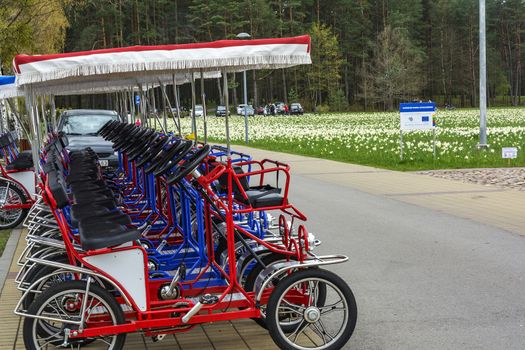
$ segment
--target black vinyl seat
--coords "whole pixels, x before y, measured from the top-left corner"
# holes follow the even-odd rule
[[[20,153],[19,153],[16,159],[5,167],[8,170],[21,170],[28,169],[32,168],[34,164],[33,163],[32,155],[31,151],[24,151]]]
[[[123,226],[117,225],[112,225],[107,222],[100,222],[93,225],[89,225],[89,227],[83,227],[82,222],[79,223],[79,232],[81,245],[84,250],[93,250],[113,247],[140,239],[141,235],[140,230],[123,228]]]

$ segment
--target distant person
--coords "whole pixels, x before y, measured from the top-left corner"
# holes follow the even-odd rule
[[[275,105],[272,103],[270,103],[270,113],[271,115],[275,115]]]
[[[136,119],[135,124],[137,126],[141,126],[141,122],[140,119]]]
[[[289,114],[289,108],[287,104],[285,104],[284,107],[284,114],[287,114],[285,115]]]

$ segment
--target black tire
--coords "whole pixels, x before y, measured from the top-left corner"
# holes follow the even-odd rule
[[[24,208],[26,209],[20,209],[0,210],[0,230],[7,229],[11,229],[16,227],[21,224],[26,217],[30,209]],[[0,181],[0,193],[4,193],[2,189],[8,187],[10,192],[13,191],[13,194],[19,198],[22,204],[27,204],[27,198],[23,190],[13,183],[9,183],[5,181]]]
[[[266,321],[270,335],[278,347],[285,350],[310,349],[337,350],[342,348],[349,340],[355,328],[357,317],[357,308],[354,296],[350,288],[343,279],[333,273],[322,269],[316,268],[302,270],[295,272],[281,280],[270,296],[267,307]],[[315,321],[307,322],[306,317],[308,307],[305,306],[304,321],[295,330],[299,335],[312,325],[323,331],[315,334],[321,334],[325,344],[318,346],[315,342],[315,347],[308,347],[296,343],[297,337],[292,340],[286,336],[281,327],[278,314],[278,308],[282,300],[291,288],[297,284],[308,283],[315,280],[326,285],[334,290],[340,298],[340,302],[334,303],[327,301],[327,305],[319,309],[319,320]],[[337,305],[341,302],[345,307],[344,318],[337,317],[335,322],[342,321],[343,323],[335,336],[325,331],[325,327],[320,320],[323,314],[328,314],[338,310]],[[329,335],[332,339],[326,342],[325,335]],[[286,302],[286,307],[293,304]],[[311,341],[310,337],[305,341]],[[319,323],[321,328],[316,325]],[[293,332],[290,337],[294,336]]]
[[[261,264],[257,263],[252,269],[249,273],[244,283],[244,287],[245,291],[250,292],[254,291],[255,284],[256,280],[259,275],[264,269]],[[264,256],[261,259],[263,263],[267,266],[271,265],[275,263],[287,260],[285,255],[272,253]],[[324,302],[326,298],[326,287],[323,283],[319,287],[318,306],[324,305]],[[263,312],[260,318],[253,318],[254,321],[263,328],[268,329],[267,325],[266,320],[265,312]],[[288,330],[292,330],[296,327],[292,325],[281,325],[284,329]],[[279,284],[280,280],[274,280],[271,285],[275,286]]]
[[[58,269],[57,267],[46,265],[38,265],[33,268],[28,274],[24,280],[24,282],[28,282],[28,286],[32,284],[39,279],[43,277],[52,273]],[[24,299],[22,304],[25,310],[27,310],[35,298],[36,293],[29,293]],[[43,280],[41,287],[37,290],[42,291],[60,282],[55,280],[51,281],[47,281]],[[61,255],[54,258],[53,261],[61,263],[69,263],[68,256]]]
[[[86,286],[86,282],[82,281],[68,281],[51,287],[44,291],[31,305],[27,312],[32,315],[39,315],[45,308],[46,303],[50,300],[66,293],[85,293]],[[36,350],[40,348],[39,344],[35,344],[35,333],[40,337],[49,338],[53,335],[42,326],[43,321],[30,317],[25,317],[23,327],[23,337],[25,346],[27,350]],[[97,285],[92,284],[90,287],[90,295],[96,297],[104,302],[107,310],[112,312],[114,324],[122,324],[126,321],[124,315],[120,306],[111,294]],[[111,350],[119,350],[123,349],[127,334],[123,333],[116,335]],[[69,343],[74,347],[78,347],[95,341],[97,339],[80,339]],[[61,344],[64,338],[62,334],[56,334],[56,340],[48,340],[49,344],[57,346]],[[57,327],[47,324],[45,325],[54,331],[58,329]]]

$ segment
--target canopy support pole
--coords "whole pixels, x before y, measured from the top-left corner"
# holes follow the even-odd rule
[[[45,130],[44,135],[46,135],[49,130],[46,117],[45,110],[45,96],[41,96],[41,113]],[[37,100],[38,102],[38,97]]]
[[[191,94],[192,114],[192,131],[194,139],[194,144],[196,145],[198,141],[197,129],[196,118],[195,108],[196,104],[195,82],[195,76],[193,72],[191,74]]]
[[[228,86],[228,82],[226,70],[223,70],[222,75],[223,73],[223,87],[224,101],[226,110],[225,119],[226,133],[227,153],[228,161],[231,157],[230,153],[231,149],[230,143],[229,126],[229,105]]]
[[[168,113],[173,116],[173,114],[169,100],[167,97],[165,89],[165,84],[163,83],[159,80],[160,87],[162,98],[163,121],[165,130],[167,131],[168,130],[167,121],[168,117]]]
[[[33,136],[32,134],[31,148],[35,173],[37,174],[40,172],[39,159],[40,137],[40,128],[37,114],[35,113],[34,104],[34,96],[30,88],[26,86],[25,89],[25,94],[26,108],[30,116],[32,130]],[[37,175],[37,181],[39,181],[39,177]]]
[[[153,115],[155,119],[155,125],[157,121],[158,122],[161,128],[164,133],[168,133],[167,132],[164,128],[157,115],[157,113],[153,113]],[[150,99],[147,99],[145,100],[146,108],[149,106],[151,109],[152,107],[149,100]]]
[[[53,131],[56,131],[57,129],[56,110],[55,97],[54,95],[50,95],[49,98],[50,98],[51,112],[51,119],[52,123]]]
[[[18,124],[20,128],[24,133],[28,140],[31,140],[31,136],[30,134],[23,124],[21,120],[15,105],[14,106],[12,102],[9,98],[7,101],[7,102],[10,107],[11,111],[13,114],[15,118],[16,123]]]
[[[3,133],[4,133],[4,119],[3,114],[4,116],[3,109],[3,101],[0,101],[0,132]]]
[[[179,137],[183,138],[182,137],[181,126],[181,119],[179,97],[176,81],[175,74],[173,74],[173,86],[175,102],[176,107],[177,119],[177,123],[176,123],[178,131]]]
[[[200,76],[201,94],[201,98],[203,109],[203,117],[204,139],[204,143],[207,144],[207,115],[206,102],[206,98],[204,86],[204,73],[202,69],[200,71]]]

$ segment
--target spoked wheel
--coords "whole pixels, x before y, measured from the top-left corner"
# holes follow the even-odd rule
[[[84,327],[100,327],[121,324],[125,321],[123,312],[113,296],[98,286],[91,284],[89,292],[86,296],[86,281],[69,281],[51,287],[43,292],[31,305],[28,310],[29,314],[45,318],[41,319],[25,317],[23,328],[23,336],[26,349],[30,350],[64,348],[78,349],[85,345],[90,344],[97,349],[120,350],[124,345],[126,334],[113,335],[90,338],[65,340],[67,331],[74,332],[79,326],[73,323],[81,320],[82,314],[82,306],[87,297],[86,307],[83,313],[84,317]]]
[[[298,271],[281,280],[273,291],[269,299],[266,312],[266,323],[272,338],[277,345],[282,349],[296,350],[313,349],[333,350],[342,348],[350,338],[356,325],[357,311],[355,299],[349,286],[338,276],[328,271],[320,269],[309,269]],[[316,289],[323,283],[326,287],[326,299],[323,306],[318,306]],[[290,317],[290,322],[294,325],[293,329],[287,326],[285,317]]]
[[[281,327],[285,331],[293,331],[302,320],[297,314],[293,313],[280,313]],[[249,292],[254,291],[256,279],[264,269],[261,264],[256,264],[252,269],[246,278],[244,286],[245,290]],[[286,256],[279,254],[274,254],[274,253],[262,257],[261,259],[267,267],[286,261]],[[322,282],[316,285],[315,295],[316,306],[324,306],[326,295],[326,287]],[[260,308],[261,314],[261,318],[254,318],[253,320],[263,328],[267,328],[266,319],[266,305],[261,305]],[[284,272],[276,276],[268,283],[267,287],[276,287],[283,278],[287,277],[289,272]]]
[[[10,206],[24,204],[27,202],[27,198],[21,189],[10,183],[4,181],[0,183],[0,208],[6,205]],[[25,218],[29,210],[21,208],[15,209],[0,209],[0,229],[9,229],[18,226]]]

